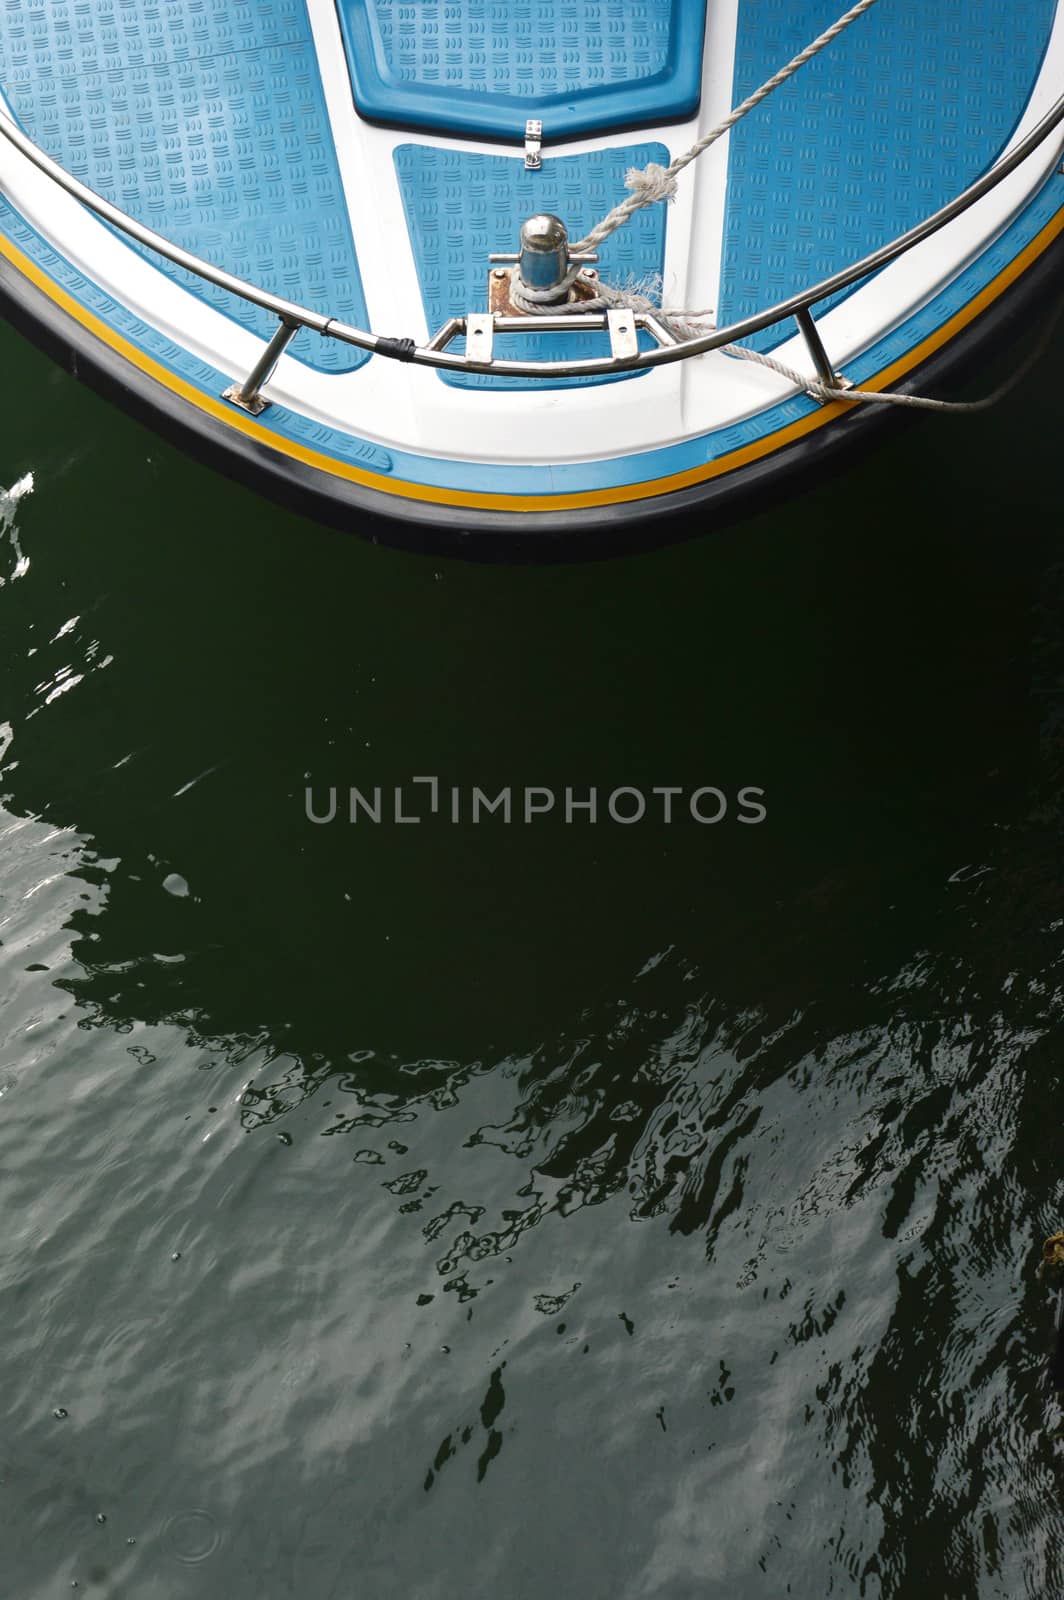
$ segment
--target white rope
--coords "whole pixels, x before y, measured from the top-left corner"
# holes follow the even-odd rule
[[[877,0],[859,0],[856,4],[734,109],[708,133],[666,167],[651,162],[645,169],[631,169],[626,176],[626,185],[633,193],[614,208],[582,239],[570,248],[575,253],[593,250],[641,209],[662,200],[669,201],[675,197],[677,176],[779,87],[828,46],[855,21],[875,4]]]
[[[661,277],[649,276],[633,280],[624,285],[596,284],[594,294],[584,298],[570,300],[559,304],[555,298],[562,290],[570,287],[583,270],[577,265],[570,269],[561,285],[545,291],[530,290],[523,282],[516,266],[511,269],[509,292],[511,302],[518,310],[531,315],[577,314],[581,312],[599,312],[616,307],[652,315],[680,342],[696,337],[707,331],[704,320],[713,318],[713,309],[693,310],[674,310],[661,308]]]
[[[626,176],[626,187],[632,192],[570,249],[573,254],[589,252],[627,223],[636,212],[660,201],[671,201],[677,192],[676,176],[834,40],[877,1],[859,0],[850,10],[736,107],[700,140],[666,167],[651,162],[643,169],[630,169]],[[519,310],[531,315],[569,314],[621,306],[631,309],[660,311],[660,307],[637,303],[622,291],[600,283],[593,299],[571,300],[564,298],[582,272],[579,265],[572,265],[564,278],[549,290],[534,290],[525,285],[516,266],[510,273],[510,299]],[[701,313],[681,312],[666,314],[681,319],[698,317]]]
[[[957,414],[976,413],[990,408],[1012,391],[1044,355],[1064,311],[1064,299],[1061,299],[1046,323],[1034,348],[1003,382],[988,395],[974,402],[947,401],[905,393],[872,391],[826,384],[817,377],[811,378],[768,355],[742,346],[731,344],[720,347],[723,353],[761,365],[786,378],[818,399],[862,403],[877,403]]]
[[[917,408],[959,412],[982,410],[993,404],[1001,395],[997,392],[982,400],[974,402],[948,402],[902,393],[887,393],[826,384],[820,377],[809,377],[768,355],[737,345],[729,344],[721,347],[723,353],[761,365],[785,378],[817,399],[862,402],[877,402]],[[1011,387],[1014,380],[1010,378],[1006,387]]]
[[[877,0],[860,0],[698,141],[664,168],[655,162],[626,173],[626,187],[632,192],[570,249],[573,255],[593,251],[640,210],[659,202],[670,202],[676,197],[678,175],[873,6]],[[680,341],[699,336],[713,326],[711,310],[666,310],[651,293],[652,281],[621,287],[599,282],[592,297],[565,298],[584,269],[573,263],[560,283],[546,290],[533,290],[523,283],[518,266],[511,268],[509,290],[512,303],[528,315],[576,314],[622,307],[652,315]],[[826,383],[818,376],[810,377],[768,355],[733,343],[720,347],[722,353],[767,367],[819,400],[884,404],[949,413],[974,413],[990,408],[1012,390],[1042,356],[1064,308],[1062,300],[1034,350],[1002,384],[985,398],[970,402],[946,401],[905,393],[872,391]]]
[[[511,302],[518,310],[530,315],[576,314],[582,312],[597,312],[617,306],[657,316],[669,327],[668,317],[684,313],[663,313],[660,304],[660,291],[656,296],[650,292],[657,280],[647,279],[621,287],[602,283],[596,284],[594,294],[588,297],[558,302],[558,297],[569,290],[583,270],[577,263],[571,267],[563,280],[549,290],[532,290],[525,285],[516,266],[511,268],[509,292]],[[699,330],[693,328],[686,336],[690,337]],[[677,329],[677,337],[685,336]]]
[[[976,413],[990,408],[1012,391],[1044,354],[1064,311],[1064,299],[1060,299],[1049,319],[1036,346],[1007,379],[987,396],[972,402],[947,401],[905,393],[874,391],[828,384],[818,377],[805,374],[770,355],[737,344],[727,344],[719,347],[721,353],[759,365],[774,372],[818,400],[854,403],[874,403],[957,414]],[[656,301],[638,289],[614,289],[602,284],[601,304],[616,304],[647,312],[675,330],[683,330],[683,319],[710,319],[713,312],[661,312]],[[586,300],[577,303],[583,310],[593,309],[596,302]],[[695,334],[706,331],[703,325],[692,329]]]

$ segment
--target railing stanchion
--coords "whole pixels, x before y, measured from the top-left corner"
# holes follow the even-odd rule
[[[821,382],[832,388],[849,387],[850,383],[834,370],[827,353],[808,306],[802,306],[795,312],[795,319],[803,336]]]
[[[233,384],[223,392],[223,398],[256,416],[262,413],[270,403],[261,397],[260,390],[272,375],[282,354],[300,327],[300,322],[282,316],[278,326],[244,384]]]

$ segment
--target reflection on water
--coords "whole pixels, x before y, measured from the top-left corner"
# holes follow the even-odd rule
[[[6,535],[10,544],[13,560],[10,574],[0,572],[0,588],[9,581],[24,576],[29,564],[20,547],[16,524],[17,511],[19,502],[34,489],[33,473],[26,473],[7,489],[0,489],[0,541]]]
[[[43,449],[34,498],[19,510],[28,581],[4,590],[0,1018],[4,1569],[23,1600],[69,1587],[111,1597],[588,1596],[1050,1595],[1061,1591],[1061,1402],[1051,1386],[1052,1298],[1035,1274],[1042,1237],[1064,1224],[1058,1122],[1064,946],[1058,846],[1064,783],[1064,571],[1047,517],[1056,489],[1023,463],[1023,405],[963,436],[977,444],[1013,438],[1005,501],[964,486],[938,432],[921,429],[796,513],[643,561],[541,574],[433,566],[327,537],[206,477],[34,366],[26,393],[100,433],[101,448],[68,472]],[[462,783],[765,785],[770,821],[741,838],[697,828],[314,830],[302,815],[303,784],[398,780],[415,770]],[[929,520],[908,532],[875,522],[883,482],[905,476]],[[870,533],[856,542],[831,510],[864,495]],[[46,437],[30,404],[25,439]]]

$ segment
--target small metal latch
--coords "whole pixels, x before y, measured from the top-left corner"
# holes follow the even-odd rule
[[[634,315],[630,310],[616,309],[608,309],[607,320],[612,356],[615,361],[639,355],[639,348]]]
[[[470,313],[466,319],[466,353],[469,358],[489,364],[493,359],[494,314]]]
[[[542,165],[541,152],[541,146],[543,126],[541,120],[533,119],[527,119],[525,133],[525,169],[534,170],[540,169]]]

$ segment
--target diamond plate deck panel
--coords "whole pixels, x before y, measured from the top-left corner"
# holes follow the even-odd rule
[[[706,8],[703,0],[491,0],[340,0],[340,13],[357,105],[364,115],[380,121],[443,132],[518,137],[528,116],[544,119],[548,136],[557,138],[640,123],[667,123],[691,115],[699,103]]]
[[[0,5],[0,86],[26,133],[77,178],[136,218],[185,248],[252,283],[357,325],[366,326],[366,306],[304,0],[4,0]],[[262,337],[269,337],[276,320],[143,250],[144,254],[176,281]],[[368,355],[303,330],[289,353],[323,371],[348,371],[362,364]]]
[[[722,324],[755,313],[872,252],[948,202],[992,164],[1021,117],[1041,65],[1055,10],[1055,0],[895,0],[874,8],[732,131],[718,322]],[[742,100],[837,18],[839,0],[740,0],[733,102]],[[794,332],[791,327],[765,330],[748,343],[766,350]]]
[[[656,143],[546,160],[539,172],[526,171],[522,158],[495,156],[409,144],[396,148],[395,160],[430,333],[449,317],[487,309],[487,257],[516,249],[516,221],[543,209],[561,215],[575,240],[626,193],[624,179],[628,168],[671,159],[665,147]],[[642,210],[601,248],[599,271],[616,285],[661,274],[664,260],[666,212],[662,205]],[[609,355],[607,335],[577,334],[497,336],[495,356],[513,359],[580,359]],[[459,386],[545,387],[542,381],[440,373],[442,380]],[[615,377],[560,380],[554,387],[619,380]]]

